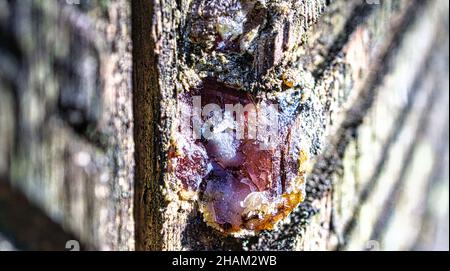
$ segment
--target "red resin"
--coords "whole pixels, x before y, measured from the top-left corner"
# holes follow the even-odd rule
[[[179,155],[172,155],[171,162],[173,171],[182,184],[185,190],[200,192],[200,203],[207,222],[214,227],[226,232],[239,232],[243,230],[256,230],[271,229],[275,223],[283,217],[300,202],[301,198],[298,185],[293,181],[298,175],[298,157],[290,156],[289,132],[278,135],[276,148],[268,150],[261,150],[257,139],[249,139],[237,140],[234,133],[227,133],[218,139],[208,140],[196,140],[188,135],[178,134],[176,142],[182,150]],[[255,97],[241,91],[230,88],[210,79],[205,81],[201,89],[196,92],[185,94],[179,100],[184,103],[189,103],[189,97],[196,95],[201,95],[202,105],[214,103],[224,108],[225,104],[233,104],[240,103],[244,106],[249,103],[256,101]],[[251,213],[246,213],[245,202],[249,195],[259,191],[258,197],[262,195],[267,205],[261,205],[263,210],[251,209]],[[286,170],[289,170],[290,179],[286,180]],[[272,206],[267,210],[262,207]]]
[[[174,166],[174,171],[175,175],[181,182],[183,186],[183,189],[191,191],[196,191],[198,190],[203,178],[206,176],[208,167],[208,157],[205,148],[200,144],[190,142],[177,147],[181,149],[181,154],[177,156],[174,152],[171,156],[175,157],[175,159],[172,159],[172,166]]]

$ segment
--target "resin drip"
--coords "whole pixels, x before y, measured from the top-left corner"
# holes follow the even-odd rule
[[[206,79],[198,90],[182,94],[179,98],[180,115],[188,113],[191,118],[181,118],[180,126],[173,141],[174,147],[170,157],[170,168],[181,183],[181,195],[198,199],[205,221],[210,225],[226,233],[241,233],[272,229],[277,222],[287,216],[303,199],[304,187],[303,165],[306,161],[306,157],[300,147],[300,140],[295,134],[299,129],[299,122],[296,118],[297,105],[278,107],[277,101],[259,99],[245,92],[228,87],[211,79]],[[202,135],[195,137],[195,123],[206,124],[209,120],[213,124],[208,127],[203,126],[198,132]],[[205,108],[213,106],[221,109],[221,116],[205,112]],[[226,111],[227,106],[240,109],[236,111]],[[274,124],[277,128],[274,134]],[[203,109],[203,114],[198,113]]]

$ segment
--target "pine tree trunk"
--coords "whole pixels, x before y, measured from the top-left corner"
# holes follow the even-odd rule
[[[134,156],[131,78],[131,10],[128,1],[111,1],[108,5],[88,4],[83,1],[37,1],[22,1],[2,1],[0,5],[0,169],[1,182],[9,181],[14,188],[24,193],[30,201],[61,226],[61,230],[72,231],[87,249],[134,250],[133,196]],[[19,225],[11,219],[2,220],[0,228],[20,244],[19,249],[38,249],[43,248],[65,250],[65,242],[54,244],[45,244],[45,234],[41,243],[24,240],[22,230],[30,230],[28,225]],[[9,213],[22,212],[17,205],[15,210],[5,209]],[[36,224],[36,235],[41,234]]]
[[[371,249],[380,247],[389,228],[385,221],[398,221],[396,213],[409,208],[423,210],[427,196],[408,206],[401,206],[401,199],[408,196],[398,188],[406,185],[407,174],[420,174],[419,182],[426,186],[433,186],[425,169],[420,173],[406,173],[412,171],[421,171],[411,165],[418,155],[415,145],[421,142],[436,146],[441,144],[426,137],[422,131],[427,122],[426,118],[417,119],[417,114],[428,115],[435,102],[446,100],[445,82],[442,86],[437,78],[448,78],[445,67],[434,64],[443,52],[448,41],[443,37],[446,5],[438,1],[383,1],[373,4],[362,1],[266,1],[260,9],[254,8],[246,23],[257,28],[255,46],[248,59],[232,50],[221,52],[211,35],[221,26],[214,19],[221,16],[233,19],[233,8],[243,8],[238,1],[220,1],[209,4],[205,1],[141,1],[133,1],[134,83],[135,132],[137,165],[136,170],[136,248],[142,250],[264,250]],[[206,225],[196,203],[167,197],[172,193],[169,184],[176,182],[168,167],[168,153],[174,136],[172,126],[179,118],[176,107],[180,102],[180,93],[189,91],[195,81],[189,74],[206,74],[225,84],[238,86],[239,91],[271,92],[281,91],[283,73],[291,71],[312,76],[315,82],[313,96],[320,106],[311,105],[314,117],[301,126],[321,145],[307,153],[313,163],[307,179],[306,199],[277,230],[261,233],[253,237],[236,238],[221,234]],[[388,104],[397,97],[392,91],[408,88],[408,102],[392,108]],[[412,228],[407,228],[408,235],[397,248],[408,249],[420,234]],[[358,228],[362,214],[369,216],[367,228],[374,231],[368,236]],[[376,113],[380,110],[393,113],[384,130],[376,125],[386,117]],[[383,85],[389,77],[410,79]],[[416,103],[417,93],[424,93],[418,100],[427,100],[427,107]],[[382,213],[372,208],[381,204],[370,195],[381,197]],[[227,64],[216,64],[216,54],[228,60]],[[420,49],[412,56],[408,53],[419,45],[413,41],[420,40]],[[422,85],[422,81],[434,82],[431,90]],[[414,139],[404,139],[405,133],[415,134]],[[402,161],[401,165],[392,166],[392,159]],[[438,134],[445,134],[446,126],[442,124]],[[387,150],[372,149],[381,144]],[[389,203],[389,196],[395,196],[394,203]],[[414,62],[407,71],[401,68]],[[206,30],[205,25],[212,25],[212,29]],[[416,219],[407,223],[421,223]],[[215,15],[208,18],[208,12]],[[408,144],[397,143],[403,140]]]
[[[439,0],[343,1],[313,0],[207,0],[0,1],[0,249],[73,250],[71,240],[79,241],[82,250],[359,250],[372,249],[409,250],[448,249],[448,2]],[[273,230],[237,237],[222,233],[207,224],[198,199],[184,199],[179,194],[179,180],[171,167],[173,146],[177,144],[176,130],[183,95],[211,81],[239,95],[283,95],[291,90],[299,90],[302,105],[295,118],[307,161],[305,168],[305,197],[300,205]]]

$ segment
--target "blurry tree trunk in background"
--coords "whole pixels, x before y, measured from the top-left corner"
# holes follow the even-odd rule
[[[82,1],[78,4],[71,4],[67,1],[44,0],[6,1],[1,0],[0,5],[0,182],[10,181],[14,187],[27,195],[29,199],[69,232],[73,232],[87,248],[134,250],[133,195],[134,150],[132,134],[133,128],[131,94],[131,22],[129,1]],[[0,221],[0,231],[19,239],[23,232],[14,232],[24,226],[15,225],[13,220]],[[44,244],[25,244],[26,240],[14,240],[25,248],[38,249]],[[58,248],[65,249],[65,242]],[[28,228],[38,227],[31,224]]]
[[[187,36],[205,20],[195,12],[208,2],[212,13],[224,4],[235,5],[239,0],[133,0],[81,1],[47,0],[0,1],[0,249],[65,249],[65,239],[80,240],[83,249],[124,250],[187,250],[230,249],[243,250],[392,249],[448,249],[448,2],[441,0],[386,0],[374,5],[362,0],[265,0],[265,8],[257,9],[252,19],[255,24],[257,45],[250,61],[241,61],[236,69],[249,67],[250,73],[237,73],[235,79],[249,85],[258,82],[266,90],[280,82],[284,71],[300,71],[314,79],[312,96],[318,109],[312,109],[313,120],[305,123],[305,133],[316,135],[322,146],[307,153],[313,160],[306,185],[307,195],[305,202],[276,230],[241,239],[223,236],[205,225],[195,203],[167,199],[163,182],[172,181],[167,171],[167,154],[172,122],[176,119],[177,93],[187,87],[189,74],[214,73],[219,65],[191,63],[186,59],[203,57],[213,61],[216,54],[195,50]],[[224,53],[224,59],[241,60],[240,56]]]

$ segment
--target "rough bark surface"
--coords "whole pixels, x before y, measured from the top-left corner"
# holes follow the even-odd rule
[[[446,85],[438,83],[446,76],[448,58],[443,57],[448,44],[445,38],[448,6],[440,1],[383,1],[379,4],[369,4],[363,1],[266,1],[253,11],[250,26],[237,33],[239,43],[245,38],[248,29],[257,29],[249,46],[242,49],[242,44],[217,44],[217,33],[221,27],[219,17],[233,18],[238,1],[226,1],[214,3],[200,1],[139,1],[135,2],[135,28],[145,33],[137,38],[142,46],[135,46],[135,57],[142,55],[149,49],[155,54],[136,66],[135,84],[146,81],[145,87],[135,85],[135,92],[141,95],[136,103],[139,108],[145,107],[148,113],[141,115],[140,125],[150,125],[150,116],[158,116],[160,123],[140,134],[145,139],[157,135],[157,142],[149,141],[137,146],[136,152],[152,158],[137,171],[138,178],[136,207],[140,215],[137,242],[139,249],[228,250],[265,250],[362,249],[391,248],[382,235],[388,235],[389,223],[402,223],[396,215],[404,208],[428,209],[422,205],[403,206],[400,199],[409,196],[403,191],[413,182],[428,183],[427,173],[414,181],[407,179],[406,172],[412,170],[417,145],[421,140],[437,147],[443,142],[425,137],[423,131],[428,120],[406,120],[422,114],[427,115],[434,102],[440,101],[441,115],[445,113]],[[283,76],[286,72],[301,80],[313,77],[313,86],[300,115],[305,119],[302,128],[313,143],[308,154],[313,162],[307,183],[307,197],[304,203],[274,231],[263,232],[254,237],[236,238],[221,234],[206,225],[196,203],[180,200],[170,185],[176,181],[166,167],[172,133],[171,125],[176,121],[177,93],[189,91],[203,78],[212,77],[223,83],[244,91],[260,94],[283,92]],[[441,98],[416,98],[430,102],[424,107],[414,107],[417,93],[426,93],[421,80],[438,84],[433,87]],[[408,232],[402,235],[408,243],[421,234]],[[153,11],[153,17],[139,16],[138,10]],[[413,246],[400,242],[396,248],[407,249]],[[437,134],[445,133],[446,125],[442,124]],[[398,201],[388,204],[390,195],[394,195]],[[385,204],[381,213],[375,210],[378,204]],[[406,101],[400,102],[397,95],[406,95]],[[380,127],[378,122],[386,123],[386,127]],[[423,193],[422,204],[428,197]],[[391,166],[391,158],[398,163]],[[156,167],[158,174],[150,174]]]

